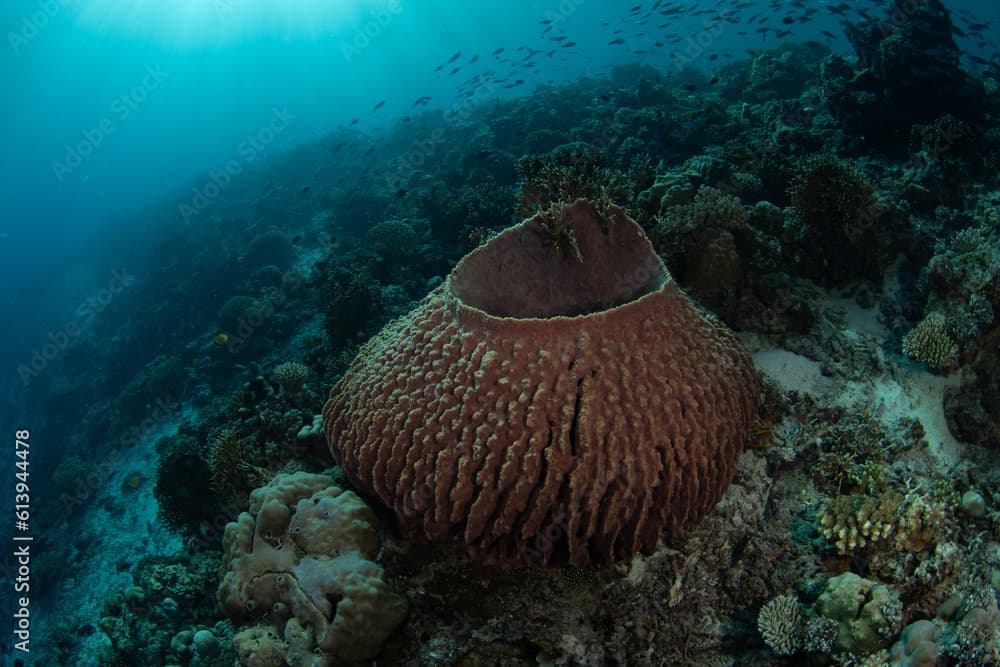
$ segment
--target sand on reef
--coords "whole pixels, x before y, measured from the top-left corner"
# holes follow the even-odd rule
[[[888,428],[897,425],[901,419],[916,417],[924,429],[929,452],[944,464],[949,466],[959,462],[963,445],[948,430],[943,404],[945,389],[960,384],[960,374],[941,376],[932,373],[922,366],[903,358],[887,355],[889,332],[880,319],[876,308],[863,309],[850,299],[831,298],[826,302],[844,312],[847,326],[843,333],[860,344],[873,346],[881,352],[887,370],[861,381],[839,380],[823,374],[820,363],[799,354],[778,347],[764,348],[757,345],[752,357],[758,368],[783,389],[807,394],[826,404],[847,407],[871,405],[874,413]]]

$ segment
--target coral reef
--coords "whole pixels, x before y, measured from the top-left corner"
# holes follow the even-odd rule
[[[707,185],[700,186],[689,201],[685,195],[689,192],[675,181],[660,198],[660,209],[657,223],[650,235],[655,247],[664,258],[671,271],[681,277],[684,285],[700,296],[714,302],[718,301],[725,290],[739,283],[743,273],[740,255],[734,234],[745,228],[747,213],[739,198]]]
[[[418,105],[370,132],[365,121],[255,161],[199,213],[201,224],[177,225],[174,207],[142,217],[141,234],[118,248],[143,275],[80,323],[80,334],[54,331],[46,368],[24,367],[8,395],[48,441],[33,452],[40,503],[31,588],[38,629],[37,663],[80,665],[418,665],[853,666],[999,664],[1000,514],[1000,186],[999,73],[987,22],[938,1],[896,1],[882,19],[864,3],[786,4],[749,20],[749,3],[688,11],[651,2],[608,29],[640,29],[634,49],[673,59],[666,69],[630,61],[573,81],[559,74],[528,93],[490,91],[497,62],[539,73],[571,52],[561,19],[539,29],[547,48],[482,56],[457,113]],[[704,30],[654,44],[652,7],[705,20]],[[834,35],[797,42],[814,13],[845,22],[857,59],[844,56]],[[764,379],[762,406],[755,412],[756,373],[741,344]],[[514,237],[529,259],[496,252]],[[402,520],[379,534],[381,515]],[[721,46],[749,38],[747,52]],[[715,352],[699,355],[706,333]]]
[[[356,270],[345,268],[331,272],[323,289],[325,308],[325,330],[331,343],[339,344],[362,337],[381,306],[381,292],[379,283],[368,270],[356,266]]]
[[[951,14],[941,0],[925,0],[921,2],[894,0],[883,18],[872,16],[857,24],[846,24],[847,34],[857,57],[854,64],[839,56],[829,56],[823,65],[823,82],[829,92],[832,113],[852,133],[889,150],[901,148],[908,141],[911,125],[932,120],[947,113],[969,121],[981,120],[984,91],[980,82],[961,68],[959,48],[956,44]]]
[[[217,614],[211,590],[214,584],[219,563],[219,552],[204,552],[193,555],[180,554],[170,557],[143,558],[132,571],[133,585],[118,590],[104,600],[101,618],[98,625],[110,642],[100,655],[101,664],[115,665],[134,664],[162,665],[177,664],[192,667],[228,667],[237,656],[227,646],[232,633],[225,623],[216,623]]]

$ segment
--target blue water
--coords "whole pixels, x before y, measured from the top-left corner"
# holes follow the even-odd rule
[[[650,45],[658,32],[682,35],[685,41],[645,54],[641,61],[668,66],[674,53],[694,54],[693,65],[711,70],[708,50],[738,52],[775,43],[754,34],[738,36],[738,25],[719,23],[705,52],[692,46],[712,16],[668,16],[669,28],[662,31],[652,19],[645,39],[629,39],[626,48],[606,45],[611,28],[628,24],[628,3],[581,1],[519,3],[515,12],[502,0],[474,3],[338,2],[335,9],[322,9],[326,2],[297,2],[291,10],[263,0],[214,0],[182,3],[42,1],[4,3],[0,17],[6,33],[0,66],[6,102],[0,110],[3,230],[0,257],[9,278],[0,286],[2,303],[18,310],[18,322],[33,320],[39,305],[66,307],[58,290],[50,293],[54,266],[71,265],[99,253],[102,235],[122,225],[134,230],[149,224],[134,213],[150,203],[186,190],[192,179],[234,158],[247,161],[310,141],[358,117],[357,130],[385,129],[408,111],[414,98],[431,95],[430,108],[446,108],[454,102],[455,84],[491,68],[504,74],[488,53],[504,46],[509,57],[517,47],[550,48],[539,36],[545,16],[556,16],[578,48],[519,75],[526,83],[513,91],[498,87],[488,96],[503,98],[521,94],[539,82],[564,81],[603,71],[612,64],[636,59],[630,49]],[[819,31],[827,29],[839,35],[833,46],[845,48],[836,17],[820,11],[812,22],[795,27],[794,39],[825,39]],[[241,153],[238,147],[270,122],[276,109],[287,110],[292,120],[268,143]],[[433,69],[460,50],[459,66],[478,53],[479,61],[450,77]],[[967,0],[948,4],[988,20],[993,9]],[[768,12],[767,3],[744,2],[739,17]],[[725,10],[735,3],[719,2],[702,5]],[[374,114],[371,108],[383,98],[387,105]]]
[[[744,23],[751,15],[773,16],[768,24],[782,30],[783,2],[666,2],[684,9],[668,17],[654,13],[643,27],[635,22],[654,2],[644,0],[640,13],[629,12],[636,3],[587,0],[444,2],[440,0],[130,0],[14,0],[0,7],[0,290],[0,421],[9,430],[20,424],[39,425],[36,465],[54,467],[64,455],[63,444],[74,423],[46,423],[79,418],[83,410],[60,406],[45,392],[68,364],[77,373],[99,372],[66,357],[106,354],[115,343],[93,328],[103,319],[128,318],[116,295],[156,279],[145,260],[159,256],[150,248],[168,232],[189,228],[195,236],[218,222],[197,201],[218,184],[219,202],[258,198],[269,184],[253,180],[298,147],[310,161],[284,164],[279,171],[304,188],[322,170],[332,136],[367,143],[403,129],[409,117],[428,110],[452,111],[488,105],[533,94],[537,88],[606,75],[613,66],[636,62],[655,66],[668,77],[677,73],[679,58],[712,76],[722,64],[785,41],[819,40],[840,54],[851,52],[829,2],[806,2],[819,11],[782,40],[753,31],[764,22]],[[967,53],[995,59],[1000,10],[984,0],[948,0],[950,9],[992,24],[979,38],[958,41]],[[400,155],[380,151],[353,164],[336,158],[329,162],[350,178],[362,167]],[[166,351],[150,339],[150,358],[130,358],[125,365],[135,372]],[[524,48],[542,50],[535,68],[523,68]],[[294,235],[303,212],[297,211],[282,231]],[[228,226],[255,235],[253,219]],[[548,38],[562,34],[577,45],[566,49]],[[53,360],[33,365],[33,359],[54,346]],[[712,22],[719,12],[731,12],[734,22]],[[680,38],[664,46],[653,45],[665,36]],[[879,2],[856,3],[878,13]],[[612,44],[620,27],[626,45]],[[45,441],[46,432],[59,433],[60,441]],[[380,220],[357,222],[364,229]]]

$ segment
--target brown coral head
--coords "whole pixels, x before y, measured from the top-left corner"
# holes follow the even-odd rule
[[[419,527],[427,538],[455,537],[489,559],[512,564],[572,563],[577,566],[604,564],[652,550],[663,527],[681,529],[705,517],[728,487],[755,415],[759,390],[753,363],[737,338],[718,321],[697,309],[676,286],[641,230],[620,208],[579,200],[558,210],[540,214],[498,235],[463,259],[445,282],[408,315],[390,324],[362,348],[324,407],[324,427],[333,455],[355,487],[389,505],[405,524]]]

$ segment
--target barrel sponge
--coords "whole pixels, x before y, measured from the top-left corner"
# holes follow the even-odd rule
[[[652,550],[663,527],[682,529],[705,517],[727,489],[756,413],[759,389],[753,362],[739,341],[725,326],[693,305],[679,289],[640,228],[619,208],[579,200],[541,213],[497,235],[463,259],[444,282],[406,316],[389,324],[362,348],[324,406],[324,427],[333,455],[354,487],[391,507],[403,523],[419,528],[428,539],[457,538],[486,560],[514,565],[601,565]]]
[[[385,639],[406,618],[407,602],[387,585],[382,568],[373,561],[379,547],[373,511],[355,494],[337,487],[330,476],[301,473],[277,475],[270,484],[251,493],[250,512],[245,512],[226,527],[218,597],[223,612],[238,625],[252,624],[258,629],[242,634],[241,654],[268,655],[284,646],[288,665],[302,662],[288,658],[291,653],[321,657],[319,663],[366,660],[377,656]]]

